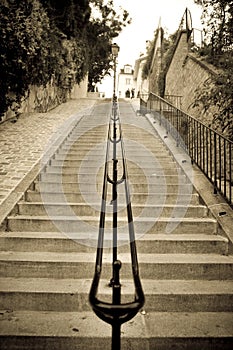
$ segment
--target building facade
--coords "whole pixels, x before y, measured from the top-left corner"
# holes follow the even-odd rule
[[[134,79],[134,71],[132,67],[132,65],[126,64],[120,71],[118,75],[118,97],[121,98],[128,98],[137,97],[135,96],[136,92],[136,82]]]
[[[149,88],[149,83],[148,79],[143,79],[142,77],[143,67],[146,61],[147,57],[148,56],[142,55],[141,54],[140,58],[135,61],[134,72],[134,81],[136,86],[135,91],[136,89],[136,97],[138,97],[144,94],[148,94]]]

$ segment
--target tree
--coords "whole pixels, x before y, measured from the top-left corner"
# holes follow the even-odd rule
[[[114,7],[113,1],[91,0],[90,2],[94,8],[94,12],[96,15],[92,17],[89,23],[87,31],[88,42],[89,60],[90,61],[88,74],[89,76],[89,81],[88,88],[90,92],[96,84],[102,80],[104,76],[110,74],[110,70],[113,68],[110,53],[111,55],[111,45],[114,38],[118,36],[121,31],[123,27],[130,23],[131,20],[127,11],[123,10],[117,13]]]
[[[161,67],[158,78],[158,82],[159,96],[164,97],[165,86],[165,82],[167,71],[169,67],[175,48],[175,42],[177,38],[178,32],[177,30],[174,34],[172,34],[167,37],[164,35],[164,31],[162,29],[162,49],[161,47],[162,52],[161,53],[163,58],[162,60]],[[156,30],[155,33],[154,40],[149,43],[147,51],[147,56],[146,61],[143,67],[142,74],[142,78],[145,79],[150,75],[151,68],[154,53],[155,45],[157,38],[158,34],[158,30]]]
[[[112,39],[117,36],[122,29],[129,21],[127,12],[122,10],[118,15],[114,9],[113,1],[93,0],[1,0],[0,5],[0,67],[1,71],[0,90],[0,117],[10,107],[19,106],[22,99],[27,95],[30,85],[46,85],[52,78],[59,87],[65,91],[69,91],[75,83],[80,83],[89,70],[89,86],[101,80],[104,75],[108,73],[111,67],[110,48]],[[98,10],[98,17],[92,14]]]
[[[198,92],[196,99],[196,106],[200,103],[203,105],[206,111],[213,109],[213,105],[215,107],[216,111],[213,116],[212,126],[232,140],[233,140],[233,89],[232,85],[233,73],[233,60],[232,56],[233,46],[233,0],[195,0],[195,2],[203,7],[203,22],[205,29],[205,37],[207,42],[204,49],[200,53],[201,55],[205,55],[205,59],[216,66],[220,72],[215,77],[213,75],[211,84],[205,85],[203,89]]]
[[[19,2],[13,1],[5,1],[0,3],[0,12],[1,16],[0,21],[0,66],[1,70],[0,89],[0,115],[6,111],[9,106],[20,103],[22,97],[26,95],[30,84],[44,84],[48,79],[51,74],[49,62],[49,44],[51,40],[50,35],[50,29],[49,20],[46,14],[40,4],[38,0],[22,0]]]
[[[232,49],[233,39],[233,0],[195,0],[195,3],[202,6],[203,10],[202,18],[204,27],[205,39],[211,48],[210,54],[213,59],[220,55],[231,47]]]
[[[89,85],[89,90],[107,74],[109,74],[111,67],[110,51],[112,39],[118,35],[124,26],[130,22],[128,12],[123,10],[117,14],[112,0],[108,1],[100,0],[64,0],[60,1],[52,0],[43,0],[42,2],[46,9],[51,20],[59,30],[65,35],[67,39],[76,41],[81,51],[83,59],[83,64],[80,68],[80,74],[77,74],[78,83],[88,71]]]

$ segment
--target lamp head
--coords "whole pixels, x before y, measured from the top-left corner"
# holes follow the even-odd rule
[[[116,57],[117,57],[119,52],[120,48],[116,43],[113,43],[111,46],[111,51],[113,56]]]

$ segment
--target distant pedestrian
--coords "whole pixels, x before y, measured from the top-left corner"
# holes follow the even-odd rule
[[[130,90],[128,88],[125,93],[125,97],[128,98],[130,98]]]
[[[135,94],[135,89],[133,87],[131,90],[131,99],[134,98]]]

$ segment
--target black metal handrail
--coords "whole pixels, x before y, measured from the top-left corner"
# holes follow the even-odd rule
[[[169,133],[175,138],[177,145],[183,147],[190,157],[192,162],[196,164],[214,186],[214,194],[220,193],[231,206],[233,206],[232,197],[232,192],[233,180],[232,176],[233,164],[233,142],[205,124],[176,107],[166,100],[152,93],[147,95],[141,96],[140,105],[149,112],[154,114],[154,115],[165,128],[167,133]]]
[[[89,295],[89,300],[93,310],[99,318],[112,325],[112,350],[120,350],[120,333],[121,325],[133,318],[142,307],[144,303],[144,295],[139,275],[139,269],[137,255],[133,217],[131,204],[126,161],[122,132],[117,102],[113,99],[112,111],[112,115],[109,122],[105,164],[100,215],[98,241],[94,276]],[[135,290],[134,301],[121,304],[121,292],[120,275],[121,263],[118,259],[117,254],[118,243],[117,238],[117,225],[118,201],[117,186],[124,182],[125,186],[125,196],[127,208],[128,229],[129,235],[132,270],[132,274]],[[112,303],[103,301],[98,298],[98,289],[100,281],[102,268],[102,262],[104,247],[105,217],[108,188],[108,183],[111,183],[112,187],[113,222],[112,230],[113,228],[112,267],[112,277],[109,284],[112,288]],[[121,152],[123,171],[122,177],[118,180],[117,176],[117,166],[118,162],[116,149],[118,144],[121,146]],[[109,172],[110,146],[111,142],[113,145],[113,173],[111,178]],[[111,138],[111,129],[113,135]]]

